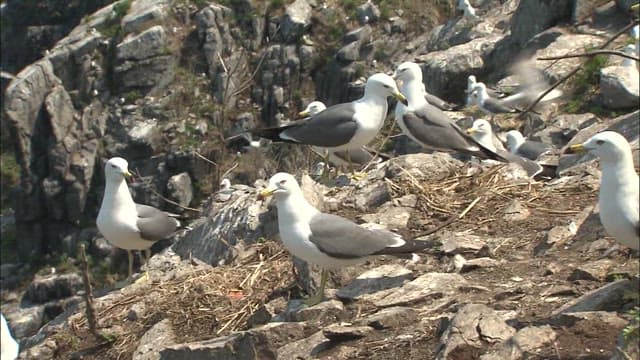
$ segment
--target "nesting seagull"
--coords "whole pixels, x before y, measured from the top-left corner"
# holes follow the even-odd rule
[[[323,269],[319,291],[307,300],[308,305],[316,304],[323,299],[328,270],[360,263],[372,255],[397,254],[405,254],[422,250],[428,247],[427,243],[414,240],[405,240],[399,235],[387,230],[363,227],[345,218],[338,216],[321,212],[310,204],[305,198],[301,189],[296,180],[290,173],[277,173],[270,178],[267,188],[260,192],[261,199],[271,196],[275,198],[278,215],[278,225],[280,236],[284,245],[294,256],[319,266]]]
[[[3,314],[0,313],[0,360],[12,360],[17,359],[19,352],[19,344],[12,336],[9,329],[8,324]]]
[[[381,128],[387,113],[388,105],[386,97],[391,96],[406,104],[407,100],[399,91],[395,82],[389,75],[378,73],[369,77],[365,85],[364,96],[356,101],[334,105],[315,115],[311,116],[309,120],[294,122],[280,127],[257,129],[250,131],[254,135],[275,141],[311,145],[326,148],[331,151],[338,151],[358,149],[373,140]]]
[[[347,151],[333,151],[329,149],[315,146],[312,146],[312,150],[330,163],[337,167],[342,167],[350,164],[356,164],[360,166],[364,166],[375,160],[375,154],[367,149],[365,146]],[[298,113],[298,116],[307,118],[315,115],[325,110],[326,108],[325,104],[320,101],[313,101],[302,111]],[[375,162],[378,163],[382,161],[385,156],[381,155]]]
[[[489,159],[502,160],[495,153],[484,147],[458,127],[444,112],[428,103],[421,92],[422,76],[421,68],[414,62],[405,62],[398,66],[394,74],[395,78],[402,81],[402,91],[409,101],[408,105],[396,104],[395,117],[403,133],[426,148],[447,152],[461,152],[476,156],[482,159]]]
[[[494,134],[490,123],[483,119],[476,119],[473,123],[471,128],[466,130],[467,134],[471,135],[474,139],[488,149],[495,152],[499,151],[506,151],[502,143]]]
[[[579,153],[588,152],[592,153],[600,158],[601,178],[598,204],[599,208],[600,219],[606,231],[620,243],[638,251],[640,247],[640,235],[639,206],[640,202],[639,191],[640,187],[638,175],[634,170],[633,158],[630,145],[622,135],[612,131],[605,131],[595,135],[582,144],[571,145],[568,149],[568,153]]]
[[[228,201],[231,197],[235,189],[232,188],[230,180],[227,178],[223,178],[223,179],[220,183],[220,187],[214,197],[217,202],[224,202]]]
[[[536,141],[526,140],[520,131],[516,130],[509,130],[506,135],[508,148],[511,153],[532,160],[538,160],[542,155],[550,152],[553,148],[551,145]]]
[[[467,79],[467,88],[465,92],[467,96],[466,99],[466,105],[473,105],[473,99],[471,98],[471,94],[475,88],[475,85],[483,82],[478,82],[475,75],[469,75]],[[485,83],[485,87],[489,96],[495,98],[500,98],[504,97],[504,93],[488,87],[487,87]]]
[[[106,240],[112,245],[128,251],[128,276],[131,277],[133,270],[133,256],[131,250],[144,250],[148,262],[150,255],[150,248],[155,242],[167,238],[175,232],[180,223],[167,213],[150,206],[134,203],[124,178],[132,176],[128,169],[128,162],[124,159],[117,156],[108,160],[105,166],[105,172],[106,184],[102,203],[97,219],[97,227]]]
[[[501,142],[494,134],[490,123],[483,119],[476,119],[473,124],[466,132],[488,149],[496,153],[506,161],[517,164],[523,168],[527,173],[529,177],[533,177],[539,174],[543,171],[543,166],[520,155],[507,152]]]

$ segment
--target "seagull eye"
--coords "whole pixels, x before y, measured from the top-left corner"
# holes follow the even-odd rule
[[[110,164],[110,165],[112,168],[116,168],[118,167],[114,164]]]
[[[279,181],[279,183],[280,185],[284,185],[286,183],[286,179],[284,180]]]
[[[603,140],[597,140],[596,143],[598,145],[602,145],[606,142]]]
[[[391,87],[387,85],[382,85],[386,88],[388,89]]]

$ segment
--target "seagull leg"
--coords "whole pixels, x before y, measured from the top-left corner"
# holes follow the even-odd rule
[[[128,277],[129,279],[132,277],[133,271],[133,255],[131,251],[132,250],[127,250],[128,260]]]
[[[351,176],[352,180],[357,181],[361,180],[365,178],[366,178],[367,174],[363,172],[356,172],[352,161],[351,158],[349,150],[346,150],[346,152],[350,169],[350,170],[352,174]]]
[[[135,281],[136,284],[141,283],[148,282],[149,278],[148,270],[151,251],[150,249],[145,249],[140,252],[142,255],[142,251],[144,252],[145,258],[144,263],[146,267],[144,273],[140,278]]]
[[[316,293],[315,295],[309,297],[305,300],[305,304],[308,306],[312,306],[317,304],[323,301],[324,299],[324,290],[328,275],[327,271],[323,269],[321,273],[321,278],[320,287]]]

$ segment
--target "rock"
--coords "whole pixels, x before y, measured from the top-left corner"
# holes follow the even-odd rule
[[[400,206],[394,206],[392,202],[387,202],[380,207],[376,214],[366,214],[361,217],[363,220],[369,223],[373,223],[383,225],[388,229],[393,230],[407,228],[409,220],[411,216],[412,208]]]
[[[169,360],[206,359],[213,360],[233,360],[262,359],[271,357],[276,354],[279,348],[292,342],[307,337],[305,323],[271,323],[255,329],[239,332],[226,336],[198,342],[180,344],[169,346],[160,351],[160,360]]]
[[[554,118],[540,130],[532,133],[529,138],[533,140],[538,141],[552,145],[557,148],[562,148],[581,130],[599,122],[599,119],[594,115],[590,113],[584,114],[561,114]],[[526,131],[528,134],[530,131]]]
[[[415,321],[418,312],[412,308],[399,306],[397,307],[392,307],[381,310],[362,319],[360,322],[369,326],[377,330],[392,328],[395,328],[409,324]]]
[[[303,307],[296,311],[289,313],[287,317],[288,321],[294,321],[298,322],[305,321],[315,321],[323,323],[329,321],[340,321],[345,319],[348,317],[348,313],[341,302],[336,300],[329,300],[310,307]]]
[[[442,246],[441,248],[444,253],[448,255],[463,254],[467,256],[482,257],[489,255],[490,251],[489,246],[484,239],[478,236],[470,234],[457,234],[447,231],[443,231],[439,236],[442,242]]]
[[[132,2],[129,10],[122,20],[122,26],[124,33],[137,33],[152,25],[165,22],[167,14],[167,6],[169,2],[168,0],[137,0]]]
[[[365,24],[378,21],[381,15],[381,12],[377,6],[371,1],[368,1],[361,5],[356,8],[356,12],[358,20],[361,24]]]
[[[273,319],[276,321],[286,321],[286,317],[287,313],[282,318],[278,318],[280,314],[284,312],[287,308],[288,303],[285,298],[279,297],[261,306],[251,314],[247,321],[247,327],[251,328],[268,323]]]
[[[378,267],[365,272],[359,276],[348,285],[338,290],[337,295],[339,298],[353,300],[361,299],[371,294],[388,289],[398,288],[408,280],[413,279],[413,272],[402,266],[395,264],[390,264]]]
[[[628,302],[624,294],[629,291],[633,292],[637,292],[639,288],[639,284],[638,277],[634,279],[626,279],[613,282],[588,292],[581,296],[566,303],[552,313],[553,317],[559,314],[567,313],[593,311],[616,311],[622,308],[624,304]]]
[[[285,42],[293,43],[298,41],[298,40],[304,33],[311,23],[312,8],[311,7],[307,0],[296,0],[286,8],[281,24],[280,31]]]
[[[572,15],[572,3],[560,0],[547,1],[543,5],[534,0],[522,0],[511,20],[511,41],[520,46],[525,45],[531,38],[545,30],[562,22],[569,21]]]
[[[58,349],[58,346],[55,340],[49,339],[40,344],[27,349],[22,352],[23,355],[19,358],[32,359],[51,359],[55,358],[56,353]]]
[[[576,235],[579,229],[590,215],[593,210],[593,207],[587,207],[571,219],[567,225],[559,225],[552,228],[546,233],[543,239],[534,249],[534,255],[540,256],[546,253],[550,248],[555,247],[556,249],[564,245]]]
[[[540,295],[545,296],[573,296],[577,294],[575,289],[573,287],[565,285],[553,285],[547,290],[545,291]]]
[[[458,274],[438,273],[427,273],[405,284],[399,288],[394,288],[380,291],[363,296],[360,300],[371,302],[376,306],[380,307],[403,306],[423,301],[426,299],[437,300],[438,303],[445,303],[451,300],[450,297],[459,292],[459,288],[467,285],[466,280]]]
[[[510,360],[531,358],[536,356],[536,350],[543,349],[549,346],[555,341],[558,336],[551,327],[547,325],[541,326],[529,326],[521,329],[512,337],[500,344],[496,349],[479,357],[480,360]]]
[[[9,324],[10,324],[11,332],[16,339],[22,339],[35,334],[42,325],[44,320],[45,306],[40,305],[23,308],[18,308],[12,311],[8,311],[4,310],[3,312]]]
[[[601,260],[591,261],[581,265],[574,270],[571,274],[568,279],[570,281],[582,280],[595,281],[604,281],[610,268],[613,266],[613,262],[608,259],[599,259]]]
[[[67,274],[57,274],[42,276],[37,275],[29,285],[24,294],[23,300],[30,303],[41,304],[53,300],[61,299],[73,296],[79,290],[83,288],[83,284],[81,276],[76,273],[69,273]]]
[[[509,222],[516,221],[520,221],[524,220],[528,217],[530,213],[527,207],[523,206],[521,202],[517,200],[512,200],[507,206],[504,210],[504,214],[503,219]]]
[[[627,321],[613,312],[601,311],[588,311],[586,312],[580,312],[562,313],[552,317],[549,321],[550,325],[561,327],[574,327],[578,326],[583,329],[596,328],[603,326],[621,329],[627,325]]]
[[[333,324],[324,329],[323,330],[323,335],[329,340],[337,342],[353,340],[358,339],[364,337],[374,329],[368,326],[347,326],[339,324]]]
[[[467,75],[472,74],[479,75],[483,73],[486,66],[485,60],[494,49],[496,45],[505,35],[494,35],[475,39],[463,44],[451,47],[443,51],[438,51],[430,52],[425,55],[418,56],[415,62],[422,63],[423,78],[430,80],[426,85],[427,92],[453,102],[464,103]]]
[[[605,122],[598,123],[580,130],[571,140],[568,145],[572,145],[584,142],[589,138],[597,133],[604,131],[615,131],[623,135],[631,145],[634,158],[634,164],[637,166],[640,161],[640,151],[638,151],[638,139],[640,131],[640,109],[631,113],[620,116]],[[565,176],[569,173],[571,168],[579,164],[586,163],[593,163],[596,157],[589,153],[582,155],[564,155],[560,157],[557,172],[559,176]]]
[[[356,42],[352,42],[342,47],[336,54],[336,58],[337,60],[345,63],[349,63],[360,59],[360,43]]]
[[[176,340],[170,319],[165,319],[153,325],[140,339],[138,346],[134,352],[132,360],[155,360],[160,359],[160,351],[166,347],[175,344]]]
[[[477,258],[468,260],[464,263],[460,271],[462,273],[471,271],[482,268],[492,268],[498,266],[500,262],[491,258],[487,257]]]
[[[148,311],[149,310],[147,306],[144,302],[139,302],[132,304],[126,316],[129,321],[136,321],[140,319],[144,318],[144,316]]]
[[[527,37],[534,35],[536,36],[527,44],[526,51],[534,52],[533,58],[561,56],[566,54],[567,49],[580,49],[590,47],[595,47],[601,43],[601,39],[597,36],[586,34],[576,34],[559,27],[555,27],[544,32],[527,34]],[[579,58],[566,59],[552,67],[548,69],[549,61],[540,60],[536,60],[535,64],[538,69],[546,69],[545,73],[549,76],[551,81],[554,82],[566,75],[575,68],[582,65],[583,60]],[[564,7],[561,4],[560,8]]]
[[[631,6],[638,3],[634,0],[615,0],[616,4],[620,10],[625,11],[625,12],[630,10]]]
[[[142,60],[162,55],[166,53],[167,41],[163,26],[157,25],[148,29],[137,35],[129,35],[120,43],[116,47],[116,58],[121,61],[130,60]]]
[[[391,199],[391,195],[385,182],[374,182],[367,185],[360,191],[357,194],[353,200],[356,208],[361,211],[365,211],[372,208],[376,208],[380,206]]]
[[[492,309],[482,304],[468,304],[459,309],[450,322],[441,337],[437,352],[438,352],[436,359],[455,359],[472,358],[478,354],[485,346],[506,340],[515,334],[515,329],[506,324],[505,320]]]
[[[322,331],[318,331],[309,337],[297,341],[291,342],[278,349],[276,359],[316,359],[321,352],[330,348],[331,344],[324,335]]]
[[[193,199],[193,188],[191,178],[187,172],[183,172],[169,178],[167,185],[168,194],[169,198],[173,200],[178,203],[181,207],[176,207],[175,210],[181,212],[185,210],[182,207],[188,207]]]
[[[399,156],[391,159],[387,162],[386,171],[386,176],[391,179],[408,177],[407,173],[417,179],[427,181],[433,182],[445,179],[452,174],[454,170],[461,167],[463,163],[446,154],[440,153],[428,154],[420,153],[418,154],[411,154]]]
[[[600,69],[600,89],[604,106],[611,109],[621,109],[637,107],[640,100],[640,82],[638,70],[635,66],[630,67],[618,66],[611,66]]]

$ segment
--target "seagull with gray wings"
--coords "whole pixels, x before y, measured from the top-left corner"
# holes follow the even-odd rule
[[[270,178],[267,188],[261,191],[259,196],[262,200],[272,195],[276,202],[278,217],[278,227],[281,239],[285,247],[292,255],[322,268],[320,288],[316,294],[307,299],[307,305],[313,305],[323,300],[328,270],[356,264],[363,262],[370,256],[387,254],[394,255],[410,254],[425,249],[430,246],[427,242],[414,240],[405,240],[399,235],[387,230],[382,229],[366,228],[340,216],[322,213],[307,201],[297,181],[290,173],[277,173]]]
[[[155,242],[170,237],[176,230],[180,223],[165,212],[150,206],[135,203],[129,191],[125,178],[132,176],[128,169],[128,162],[124,159],[117,156],[106,161],[105,170],[106,185],[102,202],[97,219],[97,226],[99,231],[109,243],[116,247],[126,250],[128,255],[128,276],[131,277],[133,270],[133,256],[131,250],[144,250],[148,262],[150,255],[150,248]],[[144,278],[148,278],[148,272],[145,272]]]
[[[378,73],[369,77],[366,82],[363,97],[352,102],[334,105],[304,121],[298,121],[280,127],[257,129],[250,131],[254,135],[275,141],[316,146],[326,148],[331,151],[339,151],[357,149],[371,142],[379,132],[385,120],[388,108],[387,97],[392,96],[402,103],[407,103],[407,99],[400,93],[394,80],[389,75]]]

